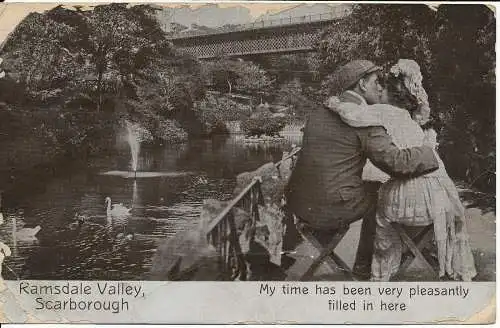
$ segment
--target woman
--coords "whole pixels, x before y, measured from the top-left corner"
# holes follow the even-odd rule
[[[383,182],[379,192],[379,199],[377,207],[377,229],[374,247],[374,256],[372,264],[372,281],[388,281],[398,271],[401,259],[402,245],[399,234],[392,228],[391,223],[396,222],[410,226],[424,226],[434,223],[435,237],[438,250],[439,276],[470,281],[476,273],[465,224],[465,211],[460,201],[457,189],[447,173],[443,163],[436,152],[435,154],[440,166],[438,170],[417,178],[402,180],[392,178],[368,162],[363,173],[363,179]],[[391,69],[387,79],[386,92],[383,97],[384,104],[362,106],[351,103],[340,103],[334,98],[329,100],[328,107],[339,114],[345,123],[358,127],[380,125],[385,127],[396,145],[402,149],[426,144],[436,148],[436,133],[431,129],[422,130],[422,126],[429,122],[430,110],[426,93],[422,86],[422,77],[418,64],[412,60],[401,59]]]

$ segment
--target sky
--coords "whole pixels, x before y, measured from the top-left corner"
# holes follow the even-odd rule
[[[42,12],[50,9],[61,3],[66,3],[73,5],[82,4],[82,1],[68,0],[63,0],[56,3],[50,0],[34,0],[37,2],[26,2],[22,3],[16,2],[5,3],[0,3],[0,44],[23,18],[31,12]],[[250,10],[250,14],[255,18],[267,12],[273,12],[282,10],[291,7],[296,6],[298,2],[285,2],[279,3],[276,1],[273,3],[265,3],[229,1],[217,2],[220,7],[244,6]],[[183,2],[174,0],[174,2],[164,3],[160,1],[155,3],[160,5],[173,7],[189,4],[194,7],[198,7],[206,4],[206,2],[198,1]],[[108,3],[110,1],[102,0],[94,0],[86,4]],[[114,2],[123,2],[132,3],[132,1],[117,0]],[[137,1],[142,3],[142,0]],[[495,9],[491,6],[492,10]]]
[[[54,3],[37,1],[37,3],[4,3],[0,4],[0,43],[5,39],[12,30],[16,27],[19,22],[31,12],[42,12],[51,9],[62,2]],[[221,7],[243,6],[250,9],[250,14],[255,18],[269,11],[276,11],[296,5],[295,3],[290,4],[282,3],[242,3],[231,1],[232,2],[218,3]],[[167,4],[163,4],[159,2],[156,4],[167,6],[177,6],[184,5],[187,3]],[[201,2],[192,2],[189,4],[195,7],[206,4]],[[63,1],[74,6],[83,2],[71,1]],[[93,0],[91,4],[103,3],[107,3],[108,1]]]

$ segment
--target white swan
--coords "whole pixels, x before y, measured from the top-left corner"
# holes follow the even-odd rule
[[[11,256],[12,253],[8,245],[7,245],[2,242],[0,242],[0,292],[6,289],[6,284],[5,286],[4,280],[2,276],[2,267],[5,257]]]
[[[19,240],[23,240],[26,241],[36,239],[36,236],[41,229],[41,226],[39,225],[33,228],[23,228],[15,232],[16,236]]]
[[[105,202],[106,204],[106,208],[107,216],[117,217],[121,217],[128,216],[131,214],[131,209],[126,208],[123,204],[114,204],[112,205],[111,199],[110,197],[106,197]]]

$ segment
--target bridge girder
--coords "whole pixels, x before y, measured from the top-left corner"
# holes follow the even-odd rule
[[[328,21],[282,27],[276,27],[242,31],[216,34],[204,35],[172,39],[174,45],[200,59],[210,59],[220,57],[244,57],[249,56],[282,53],[291,53],[315,51],[322,29],[332,23]]]

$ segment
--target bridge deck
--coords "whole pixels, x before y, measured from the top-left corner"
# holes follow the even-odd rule
[[[250,23],[233,26],[229,28],[221,28],[214,31],[195,31],[181,32],[180,34],[169,37],[172,41],[177,40],[193,38],[205,36],[212,36],[222,34],[226,34],[263,29],[285,27],[295,25],[309,24],[313,23],[331,21],[340,19],[350,14],[350,9],[344,8],[334,8],[331,12],[295,17],[291,17],[276,19],[258,21]]]

